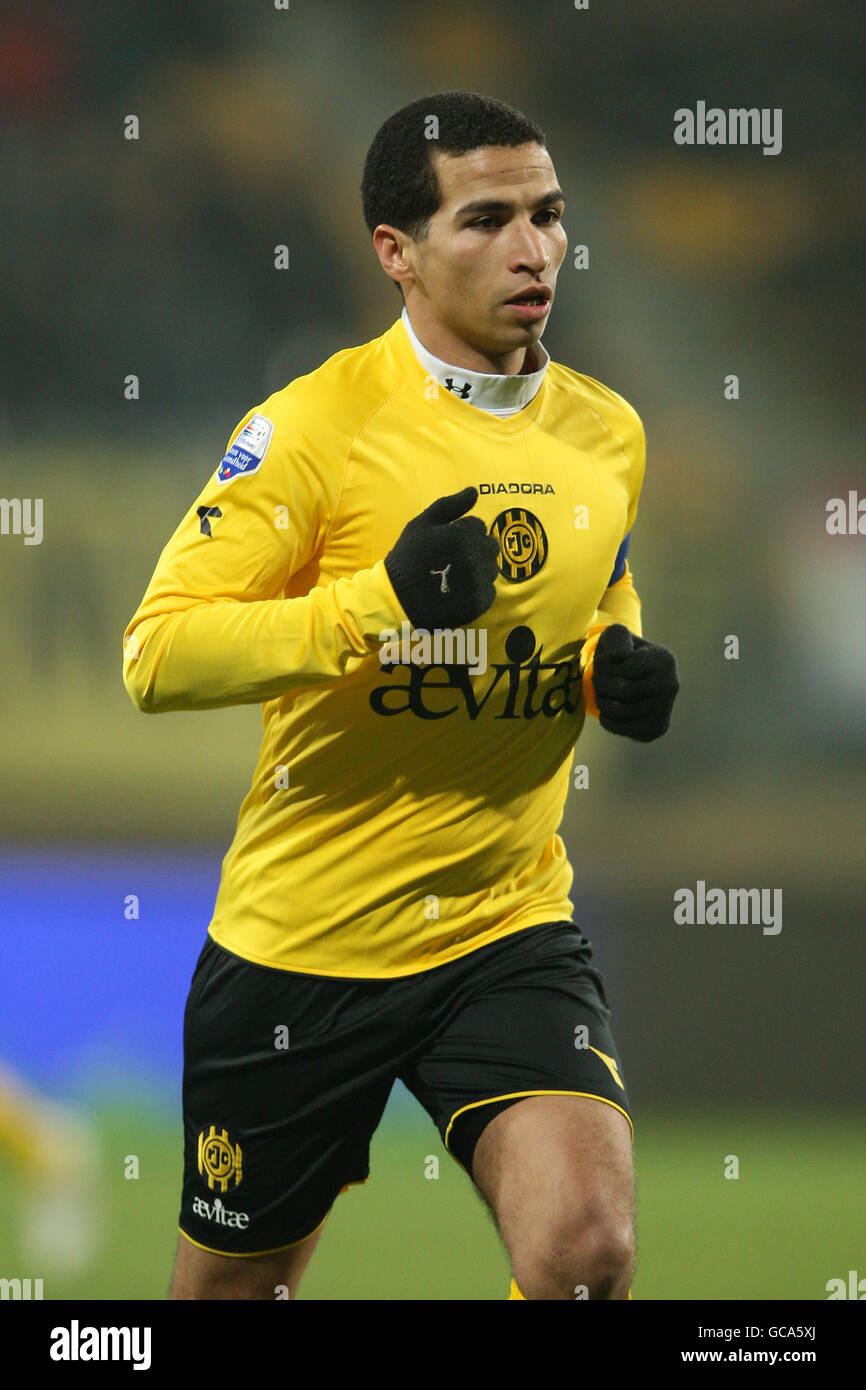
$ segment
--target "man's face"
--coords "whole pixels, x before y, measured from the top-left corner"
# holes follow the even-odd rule
[[[464,344],[463,357],[478,359],[477,371],[520,371],[526,347],[542,337],[553,297],[539,309],[518,308],[507,301],[534,286],[543,286],[552,293],[567,247],[567,237],[560,220],[564,204],[550,157],[543,147],[533,142],[516,147],[487,146],[461,156],[433,153],[433,161],[442,191],[442,204],[430,222],[428,236],[422,241],[404,240],[403,255],[412,272],[402,283],[412,323],[428,350],[448,361],[472,368],[473,360],[459,362],[455,352]],[[449,349],[441,352],[430,338]]]

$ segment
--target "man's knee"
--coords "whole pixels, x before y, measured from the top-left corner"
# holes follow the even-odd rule
[[[627,1298],[634,1265],[634,1229],[630,1217],[610,1210],[584,1208],[563,1211],[522,1238],[511,1252],[512,1266],[518,1286],[526,1299],[579,1299],[602,1300]]]

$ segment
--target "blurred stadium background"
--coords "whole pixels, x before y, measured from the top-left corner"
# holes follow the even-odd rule
[[[866,1272],[866,1217],[862,952],[866,619],[863,537],[826,534],[826,502],[864,485],[862,391],[866,184],[861,144],[865,33],[856,6],[813,7],[802,0],[658,0],[580,11],[563,2],[244,5],[217,0],[114,6],[6,3],[0,17],[0,163],[3,191],[0,494],[44,499],[43,543],[0,535],[2,736],[0,1054],[44,1119],[46,1160],[37,1174],[8,1134],[0,1158],[0,1277],[44,1277],[45,1297],[164,1298],[173,1259],[181,1164],[180,1091],[182,1007],[259,739],[258,708],[143,719],[121,686],[121,635],[171,531],[221,457],[227,436],[246,410],[335,351],[381,334],[399,312],[362,225],[359,186],[364,154],[381,120],[424,92],[471,87],[515,104],[541,123],[563,189],[570,245],[590,247],[590,269],[563,264],[546,345],[554,358],[609,384],[637,407],[648,432],[648,470],[631,556],[648,635],[676,651],[683,685],[671,733],[655,746],[630,745],[589,727],[577,750],[591,786],[571,793],[562,829],[575,869],[574,909],[604,971],[635,1114],[640,1210],[636,1299],[824,1299],[828,1279]],[[485,1210],[412,1099],[396,1091],[373,1147],[371,1182],[339,1199],[300,1296],[333,1299],[505,1298],[508,1266]],[[783,109],[783,151],[675,146],[672,113],[696,104]],[[672,894],[702,878],[709,885],[783,889],[783,928],[675,925]],[[290,270],[274,270],[275,245],[290,247]],[[127,373],[140,377],[140,400],[123,398]],[[140,117],[140,139],[123,138],[126,115]],[[740,400],[723,396],[728,373],[740,377]],[[740,637],[739,660],[722,656],[727,635]]]

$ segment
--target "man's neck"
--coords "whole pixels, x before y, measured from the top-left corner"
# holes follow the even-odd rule
[[[416,295],[411,296],[412,303],[406,303],[405,307],[417,337],[430,354],[453,367],[478,373],[504,376],[525,374],[539,369],[541,359],[533,354],[533,345],[514,349],[492,357],[462,340],[452,333],[426,311],[428,303]]]

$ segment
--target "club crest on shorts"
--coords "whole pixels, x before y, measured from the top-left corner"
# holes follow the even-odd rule
[[[535,575],[544,566],[548,551],[547,537],[540,521],[532,512],[520,507],[514,507],[500,513],[491,524],[490,533],[499,540],[500,548],[498,560],[500,571],[505,579],[514,582],[522,582]]]
[[[208,1185],[212,1190],[218,1184],[224,1194],[233,1178],[237,1187],[242,1182],[242,1151],[239,1144],[233,1145],[225,1127],[217,1131],[216,1125],[212,1124],[207,1133],[201,1131],[198,1136],[198,1172],[207,1177]]]
[[[246,476],[258,470],[264,460],[273,432],[273,422],[263,415],[255,413],[241,430],[216,471],[216,481],[220,484],[226,483],[238,476]]]

